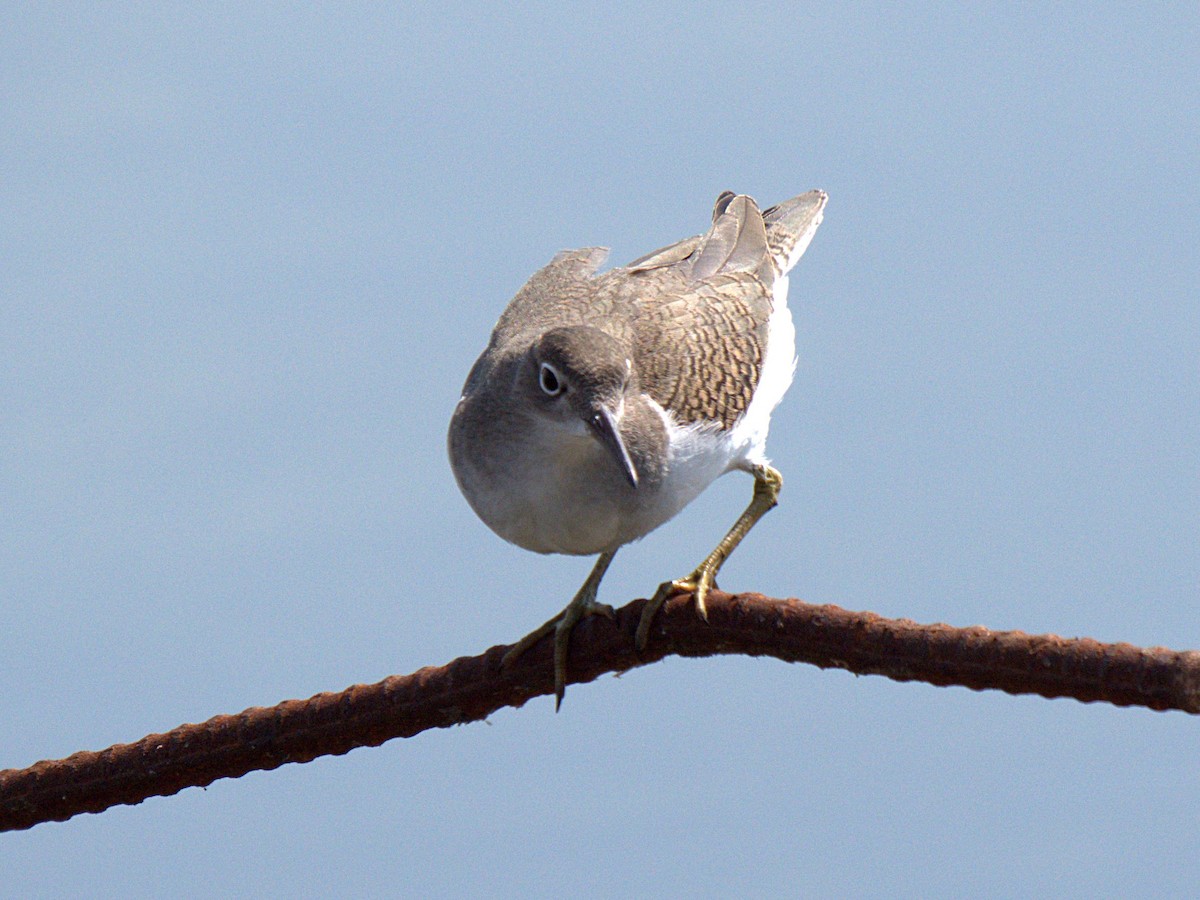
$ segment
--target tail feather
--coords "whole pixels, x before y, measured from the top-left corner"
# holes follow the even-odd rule
[[[822,220],[827,197],[824,191],[813,190],[772,207],[762,213],[766,227],[767,241],[777,275],[786,274],[801,258]]]
[[[713,226],[705,237],[692,263],[691,279],[699,281],[721,272],[734,271],[752,271],[760,268],[766,260],[768,248],[767,236],[762,215],[752,198],[744,195],[735,195],[725,192],[719,197],[715,206]]]
[[[712,227],[707,233],[686,239],[636,259],[625,267],[632,272],[677,266],[693,281],[699,281],[721,272],[740,271],[756,271],[769,283],[772,278],[786,274],[801,257],[821,221],[827,197],[823,191],[814,190],[760,212],[753,198],[724,190],[718,197],[714,206]]]

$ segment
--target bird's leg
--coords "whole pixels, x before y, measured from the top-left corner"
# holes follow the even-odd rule
[[[556,710],[560,707],[565,691],[566,670],[570,636],[574,627],[585,615],[600,614],[613,619],[614,611],[610,605],[596,603],[596,597],[600,583],[616,552],[612,550],[601,554],[591,572],[575,596],[563,611],[523,638],[503,656],[502,665],[507,666],[553,631],[555,636],[554,653]]]
[[[782,484],[782,475],[770,465],[758,464],[750,471],[755,480],[752,498],[748,506],[726,535],[693,573],[685,578],[661,584],[655,594],[648,602],[643,611],[636,634],[636,644],[639,650],[645,649],[653,617],[672,593],[689,592],[693,594],[697,612],[701,618],[707,620],[706,597],[709,590],[715,586],[715,579],[720,569],[732,552],[760,519],[777,504]]]

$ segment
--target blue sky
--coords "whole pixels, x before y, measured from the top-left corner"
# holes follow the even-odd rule
[[[10,9],[0,42],[0,591],[0,768],[107,746],[192,721],[410,671],[518,638],[569,600],[591,561],[529,554],[492,536],[458,494],[444,454],[444,431],[464,377],[504,305],[530,273],[563,247],[610,245],[617,263],[704,228],[721,189],[750,193],[766,205],[818,186],[831,194],[824,225],[791,280],[800,358],[795,385],[775,415],[769,451],[786,480],[782,502],[729,561],[721,585],[916,619],[1200,648],[1200,304],[1200,17],[1191,6],[889,5],[795,9],[666,3],[655,6],[393,9],[381,6]],[[463,896],[1002,896],[1190,893],[1200,878],[1200,724],[1186,716],[903,684],[757,659],[675,660],[571,690],[559,716],[548,698],[475,724],[0,837],[5,889],[21,895]],[[617,556],[600,599],[620,604],[690,570],[747,502],[750,479],[731,474],[665,527]]]

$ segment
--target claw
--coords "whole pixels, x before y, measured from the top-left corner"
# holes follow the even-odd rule
[[[713,577],[705,571],[699,569],[688,577],[661,584],[644,609],[636,632],[635,643],[639,652],[645,649],[653,619],[666,600],[675,595],[683,593],[691,593],[699,617],[707,622],[706,598],[709,591],[716,587]]]
[[[767,465],[756,465],[753,470],[755,484],[751,502],[723,539],[693,573],[685,578],[661,584],[644,609],[636,633],[636,648],[644,652],[648,639],[652,620],[669,596],[678,592],[692,592],[697,614],[702,620],[708,621],[706,601],[709,591],[716,588],[716,577],[727,558],[761,517],[777,504],[778,495],[782,485],[782,477],[778,471]]]
[[[570,638],[574,628],[584,616],[598,614],[611,620],[615,618],[615,612],[612,606],[595,602],[595,598],[600,582],[616,551],[611,551],[601,555],[586,581],[565,609],[516,643],[503,657],[501,663],[502,667],[509,667],[522,655],[549,634],[554,633],[554,664],[556,711],[560,708],[565,692]]]
[[[587,604],[571,604],[562,613],[555,630],[554,653],[556,712],[560,709],[565,693],[568,655],[571,635],[575,626],[587,615],[601,615],[611,620],[615,618],[615,612],[610,605],[591,602]]]

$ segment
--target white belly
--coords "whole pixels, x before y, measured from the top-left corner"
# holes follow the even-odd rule
[[[570,435],[557,428],[531,423],[503,467],[503,477],[478,477],[469,464],[455,470],[464,493],[480,518],[502,538],[534,552],[590,555],[608,551],[640,538],[675,516],[721,474],[729,470],[736,452],[729,435],[709,427],[680,427],[670,423],[670,459],[665,477],[656,484],[641,483],[636,489],[627,484],[605,449],[591,435]]]

